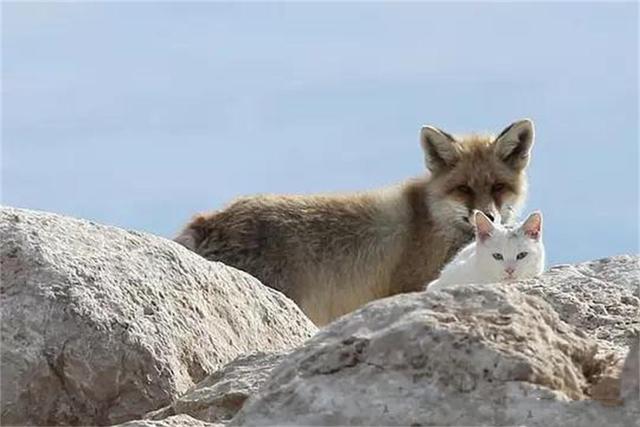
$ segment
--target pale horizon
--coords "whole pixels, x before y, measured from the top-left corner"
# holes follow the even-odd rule
[[[548,265],[576,262],[638,251],[638,5],[634,3],[573,3],[551,4],[511,3],[266,3],[3,3],[2,24],[2,204],[52,212],[172,238],[194,213],[219,208],[240,195],[263,193],[302,194],[364,190],[391,185],[425,172],[418,136],[420,127],[429,123],[450,133],[487,132],[497,134],[512,121],[526,117],[535,121],[536,137],[530,170],[529,199],[522,215],[536,209],[543,210]]]

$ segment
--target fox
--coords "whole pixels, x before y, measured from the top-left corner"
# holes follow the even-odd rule
[[[219,210],[196,214],[182,229],[173,240],[208,260],[220,262],[251,274],[263,283],[291,298],[316,325],[321,326],[371,301],[401,293],[422,291],[425,284],[437,278],[441,270],[459,250],[474,238],[474,228],[470,219],[476,209],[495,223],[510,224],[515,220],[526,199],[527,189],[527,171],[534,142],[534,124],[529,118],[513,122],[497,135],[476,133],[455,136],[433,126],[423,126],[419,134],[426,167],[424,174],[387,187],[352,193],[306,195],[283,195],[265,194],[241,197]]]

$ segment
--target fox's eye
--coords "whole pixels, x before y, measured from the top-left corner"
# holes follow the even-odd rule
[[[519,260],[523,259],[524,258],[528,255],[528,252],[521,252],[517,254],[516,259]]]
[[[464,194],[472,194],[473,190],[467,185],[458,185],[460,186],[456,187],[456,190]]]
[[[503,191],[506,187],[506,185],[502,183],[497,183],[493,185],[492,190],[494,193],[498,193]]]
[[[502,260],[503,260],[503,258],[502,254],[498,253],[493,253],[492,255],[494,259],[499,261]]]

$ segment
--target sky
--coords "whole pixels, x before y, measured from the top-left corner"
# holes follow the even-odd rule
[[[550,266],[626,253],[638,253],[638,4],[630,3],[384,3],[2,3],[2,204],[64,214],[171,238],[195,212],[218,209],[239,195],[263,193],[311,193],[364,190],[393,184],[424,173],[424,161],[418,138],[420,128],[427,123],[452,133],[498,132],[517,119],[529,117],[536,123],[536,138],[530,169],[530,193],[526,210],[542,209],[545,221],[544,237]]]

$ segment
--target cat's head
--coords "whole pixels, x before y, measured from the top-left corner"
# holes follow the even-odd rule
[[[491,222],[482,212],[476,211],[474,215],[474,224],[476,235],[476,250],[478,259],[485,270],[498,280],[513,280],[533,277],[541,273],[544,267],[544,247],[542,241],[542,214],[537,211],[532,213],[522,224],[511,227],[498,225]]]

